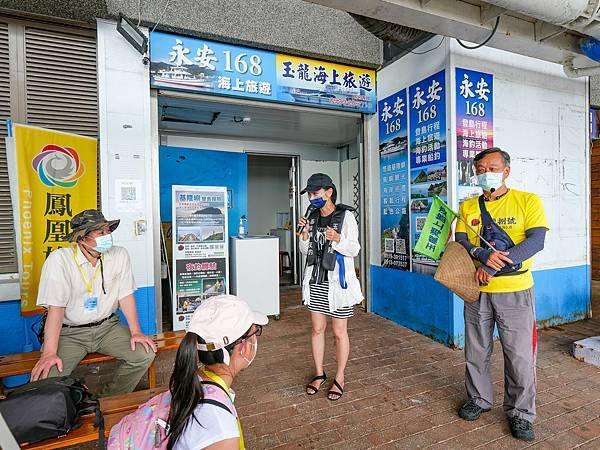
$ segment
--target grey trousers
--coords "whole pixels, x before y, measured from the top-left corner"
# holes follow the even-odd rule
[[[56,366],[52,367],[48,377],[66,376],[70,374],[87,354],[96,352],[112,356],[123,362],[115,371],[111,380],[104,387],[100,396],[122,394],[132,392],[151,364],[155,355],[152,351],[148,354],[140,343],[136,344],[136,350],[132,351],[130,345],[131,336],[128,329],[120,324],[117,316],[107,320],[98,326],[86,328],[62,328],[60,335],[57,354],[63,361],[63,373],[59,372]]]
[[[535,418],[536,378],[537,331],[536,327],[534,294],[532,289],[508,293],[481,293],[479,301],[472,303],[465,303],[464,315],[465,319],[465,348],[466,370],[465,384],[468,396],[484,409],[490,409],[493,404],[493,385],[491,373],[491,358],[493,350],[493,339],[494,325],[497,326],[504,356],[504,411],[509,418],[518,417],[533,422]]]

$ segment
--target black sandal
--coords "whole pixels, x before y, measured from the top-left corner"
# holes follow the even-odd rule
[[[333,387],[330,389],[327,396],[328,400],[332,401],[336,401],[340,399],[342,397],[344,390],[340,384],[334,378],[333,383],[333,385],[339,389],[339,392],[335,391],[332,391]]]
[[[306,387],[306,394],[309,395],[314,395],[319,392],[320,388],[327,378],[326,374],[324,372],[322,375],[318,375],[314,377]],[[317,388],[311,384],[319,380],[323,380],[322,381]]]

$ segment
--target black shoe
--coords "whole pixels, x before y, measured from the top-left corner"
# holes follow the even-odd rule
[[[486,409],[482,408],[476,404],[474,400],[470,399],[461,407],[458,413],[461,418],[468,421],[474,421],[480,418],[481,414],[490,410],[491,409]]]
[[[514,438],[525,441],[531,441],[535,440],[535,436],[533,427],[533,423],[530,422],[525,419],[517,417],[509,418],[509,422],[512,435]]]

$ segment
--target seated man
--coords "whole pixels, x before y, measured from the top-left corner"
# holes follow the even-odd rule
[[[32,381],[49,377],[69,375],[88,353],[97,352],[112,356],[122,361],[111,380],[104,388],[101,395],[113,395],[131,392],[152,363],[156,346],[152,339],[141,332],[133,293],[135,289],[129,256],[125,248],[113,246],[112,233],[119,225],[119,220],[107,221],[101,212],[96,210],[86,210],[74,216],[71,222],[72,232],[65,237],[66,241],[74,242],[75,245],[55,250],[48,257],[42,269],[37,304],[49,308],[45,323],[42,355],[32,371]],[[129,330],[120,324],[115,311],[119,306],[127,321]]]

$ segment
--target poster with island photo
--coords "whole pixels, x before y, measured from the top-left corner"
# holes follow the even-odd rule
[[[228,293],[228,229],[227,224],[228,204],[227,187],[195,186],[172,186],[172,215],[173,289],[175,301],[173,305],[173,330],[185,329],[195,309],[204,299],[216,295]]]

